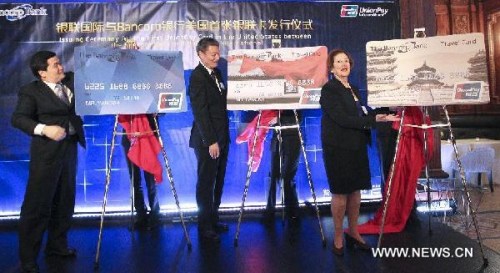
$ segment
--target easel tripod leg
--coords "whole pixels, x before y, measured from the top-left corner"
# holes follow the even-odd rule
[[[118,123],[118,115],[116,115],[113,130],[110,152],[106,168],[106,180],[105,189],[102,206],[99,231],[97,246],[95,259],[94,264],[94,269],[97,269],[99,266],[99,261],[100,251],[102,239],[102,235],[104,220],[107,202],[107,198],[109,190],[110,180],[110,175],[112,167],[112,159],[115,145],[116,131]]]
[[[324,235],[323,228],[321,222],[318,205],[317,206],[317,201],[314,187],[311,173],[307,158],[307,156],[301,131],[299,126],[297,128],[304,160],[310,189],[313,200],[314,205],[320,231],[321,238],[323,247],[327,246],[326,245],[326,240]],[[296,120],[296,124],[299,125],[299,120],[298,117],[297,112],[298,111],[294,110],[295,120]]]
[[[161,146],[162,154],[164,159],[165,165],[166,171],[167,169],[167,174],[170,184],[171,191],[174,197],[177,209],[178,210],[185,237],[187,242],[188,247],[188,251],[192,249],[192,245],[187,229],[185,222],[183,213],[181,209],[179,199],[177,194],[173,177],[168,158],[165,150],[162,144]]]
[[[429,170],[428,159],[428,136],[427,129],[423,128],[424,151],[425,171],[426,181],[426,185],[428,212],[428,229],[429,235],[432,235],[431,222],[431,191]],[[426,122],[428,115],[428,107],[424,106],[423,117],[423,123],[426,124]]]
[[[135,175],[136,167],[135,169],[132,165],[132,162],[128,163],[128,162],[126,163],[131,165],[130,166],[126,166],[131,170],[129,174],[130,176],[130,195],[131,203],[130,216],[131,230],[133,231],[135,228],[134,220],[135,202],[135,192],[134,183],[136,183],[135,179]],[[121,137],[128,137],[125,135]]]
[[[379,235],[377,246],[377,248],[380,248],[382,240],[387,212],[390,197],[392,188],[392,181],[393,183],[395,164],[397,159],[399,147],[399,143],[401,138],[403,126],[404,126],[405,109],[403,109],[401,115],[399,127],[397,136],[396,140],[395,151],[393,159],[391,165],[389,177],[389,180],[387,184],[387,190],[386,192],[382,216],[382,221],[380,226]]]
[[[186,226],[183,213],[181,209],[179,199],[176,190],[173,176],[166,151],[164,147],[156,117],[154,117],[155,127],[156,125],[158,136],[158,138],[160,145],[167,173],[167,176],[169,180],[171,191],[174,197],[177,209],[178,210],[185,237],[187,242],[188,247],[188,251],[192,249],[192,245]]]
[[[257,138],[257,131],[260,126],[261,119],[262,115],[262,111],[259,111],[257,122],[254,132],[251,152],[249,156],[248,162],[248,166],[245,185],[243,194],[242,198],[242,202],[240,208],[238,220],[237,227],[234,240],[234,245],[237,246],[238,244],[238,240],[240,231],[240,227],[245,203],[250,183],[250,179],[252,171],[253,160]]]
[[[450,137],[454,151],[455,158],[457,163],[460,175],[461,182],[464,189],[464,192],[466,196],[467,207],[470,211],[471,218],[476,232],[478,242],[483,260],[483,267],[488,267],[488,261],[485,255],[481,235],[480,233],[476,216],[476,212],[472,205],[470,194],[467,187],[467,183],[464,170],[461,161],[459,157],[458,149],[456,143],[453,133],[449,116],[446,106],[442,106],[446,117]]]
[[[285,192],[284,188],[283,169],[283,149],[282,151],[283,140],[281,128],[281,111],[278,111],[278,123],[279,129],[274,129],[278,131],[277,132],[278,157],[279,157],[278,164],[279,162],[279,170],[278,179],[280,187],[280,197],[282,208],[282,226],[286,225],[285,224]],[[275,147],[273,147],[273,152],[276,152],[274,151]],[[273,181],[271,181],[271,183],[276,183]],[[272,160],[273,160],[274,163],[274,157]]]

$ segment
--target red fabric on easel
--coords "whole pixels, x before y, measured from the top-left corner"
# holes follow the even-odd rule
[[[404,126],[400,138],[397,157],[394,167],[394,172],[389,200],[386,215],[383,233],[393,233],[403,231],[414,204],[417,181],[425,164],[424,153],[424,140],[423,135],[424,129]],[[358,226],[359,233],[364,234],[378,234],[380,231],[380,226],[382,222],[385,199],[387,198],[387,190],[389,182],[389,178],[387,178],[384,191],[385,191],[384,199],[376,213],[374,218],[370,220],[366,223]],[[423,116],[419,107],[405,107],[404,124],[419,125],[423,125]],[[428,158],[432,158],[433,137],[433,133],[432,129],[427,129],[427,142]],[[399,122],[393,122],[393,128],[397,130],[399,126]],[[427,119],[426,124],[430,125],[431,121]]]
[[[312,54],[295,60],[289,61],[276,60],[268,61],[263,61],[248,57],[243,57],[242,64],[239,73],[245,73],[254,69],[259,68],[262,70],[267,77],[283,77],[294,85],[297,85],[297,79],[312,79],[300,85],[305,88],[315,88],[323,86],[328,80],[327,73],[327,65],[325,60],[317,57],[318,56],[327,56],[328,52],[326,47],[320,47],[317,51]]]
[[[270,128],[258,128],[257,134],[257,138],[254,151],[252,165],[252,172],[256,172],[260,164],[263,153],[264,140]],[[249,158],[252,150],[253,138],[257,123],[258,116],[256,116],[247,126],[237,138],[235,143],[240,144],[247,141],[248,152]],[[278,110],[262,110],[261,117],[260,126],[270,126],[273,119],[277,118],[278,114]]]
[[[158,157],[161,147],[159,141],[152,131],[147,118],[146,114],[139,114],[137,115],[119,115],[118,120],[121,125],[125,130],[130,141],[130,148],[127,155],[131,162],[132,162],[140,168],[154,175],[155,182],[158,184],[162,182],[162,167],[158,159]],[[134,135],[134,133],[140,133],[140,135]]]

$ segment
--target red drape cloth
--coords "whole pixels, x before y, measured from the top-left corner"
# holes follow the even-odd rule
[[[240,69],[239,73],[245,73],[259,67],[267,77],[283,77],[288,81],[294,85],[299,85],[298,80],[303,79],[310,79],[299,84],[305,88],[315,88],[320,87],[327,82],[328,78],[326,73],[327,69],[326,61],[322,58],[318,58],[318,56],[327,56],[328,52],[326,47],[320,47],[313,53],[297,59],[289,61],[277,60],[267,61],[263,61],[248,57],[244,57]],[[257,131],[257,139],[253,158],[252,171],[256,172],[260,164],[263,152],[263,147],[265,138],[269,130],[268,128],[259,128]],[[247,126],[241,134],[236,138],[236,143],[240,143],[247,142],[248,151],[249,157],[251,153],[253,138],[258,117],[256,116]],[[277,118],[278,110],[263,110],[261,118],[261,126],[271,126],[270,122],[275,118]],[[234,61],[230,58],[229,62]]]
[[[119,115],[118,120],[121,125],[125,130],[130,141],[131,145],[127,155],[131,162],[132,162],[140,168],[149,173],[153,174],[156,183],[162,183],[162,167],[158,159],[161,148],[159,141],[152,131],[147,118],[146,114],[139,114],[137,115]]]
[[[239,73],[245,73],[256,68],[260,68],[267,77],[276,77],[283,76],[288,81],[295,85],[298,84],[297,79],[311,79],[301,84],[302,87],[307,88],[313,88],[320,87],[327,82],[327,65],[325,59],[316,57],[319,56],[327,56],[328,52],[326,47],[320,47],[317,51],[310,55],[291,61],[280,61],[276,60],[270,61],[261,61],[248,57],[244,57]]]
[[[267,134],[269,130],[268,128],[257,128],[257,139],[256,141],[252,164],[252,171],[255,172],[257,171],[261,161],[263,153],[264,145],[264,141]],[[235,143],[239,144],[247,142],[248,154],[250,158],[253,142],[253,138],[257,123],[258,114],[247,126],[237,138]],[[263,110],[261,116],[260,126],[270,126],[273,120],[278,117],[278,110]]]
[[[402,231],[405,226],[413,206],[415,198],[417,181],[425,164],[423,129],[404,126],[402,132],[399,143],[397,158],[394,168],[394,172],[390,195],[386,215],[383,233],[394,233]],[[383,216],[383,205],[387,196],[387,190],[389,182],[388,176],[385,186],[384,200],[373,218],[366,223],[359,226],[358,229],[361,234],[379,234]],[[404,124],[423,125],[423,116],[419,107],[405,107]],[[430,159],[432,155],[433,139],[433,134],[432,129],[427,129],[427,134],[428,154]],[[394,122],[393,128],[397,130],[399,126],[399,122]],[[426,124],[430,125],[430,119],[427,119]]]

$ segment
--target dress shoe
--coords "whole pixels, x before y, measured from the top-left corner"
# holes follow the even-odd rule
[[[214,230],[219,233],[223,232],[227,232],[229,229],[228,225],[222,222],[218,222],[213,225]]]
[[[157,216],[153,216],[149,218],[148,224],[147,226],[148,230],[153,230],[159,227],[161,224],[160,218]]]
[[[261,220],[260,218],[261,223],[267,226],[269,226],[275,222],[275,214],[276,213],[272,212],[265,211],[263,214]]]
[[[343,256],[344,254],[344,248],[343,246],[339,247],[339,248],[335,246],[335,242],[333,242],[332,252],[337,256]]]
[[[291,227],[299,227],[300,225],[300,218],[296,216],[293,216],[288,218],[288,222]]]
[[[286,215],[290,218],[298,218],[300,216],[300,212],[298,206],[298,204],[294,205],[296,206],[291,206],[290,208],[286,208]]]
[[[144,229],[148,227],[148,219],[145,217],[138,217],[135,221],[133,226],[135,230],[136,229]]]
[[[26,273],[40,273],[39,268],[37,264],[33,262],[29,262],[31,263],[26,263],[21,265],[21,272]]]
[[[371,249],[365,242],[362,242],[353,237],[347,233],[343,233],[345,234],[346,244],[348,247],[352,247],[354,246],[361,250],[368,251]]]
[[[202,231],[199,231],[199,239],[205,242],[210,243],[218,243],[220,242],[220,238],[218,234],[212,230],[206,230]]]
[[[344,252],[343,247],[338,248],[335,246],[333,246],[332,251],[336,256],[340,256],[340,257],[344,255]]]
[[[77,253],[76,249],[75,248],[67,247],[68,248],[58,249],[47,249],[45,252],[46,255],[49,256],[71,257],[76,257]]]

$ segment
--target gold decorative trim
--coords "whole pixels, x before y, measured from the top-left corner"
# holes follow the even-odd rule
[[[495,13],[488,15],[487,22],[487,30],[488,36],[487,40],[488,44],[488,52],[489,56],[488,56],[490,71],[490,83],[491,87],[490,90],[490,94],[491,96],[491,91],[497,90],[496,76],[495,59],[495,38],[496,36],[494,32],[494,25],[498,23],[498,21],[500,18],[500,11]],[[498,54],[500,55],[500,51]]]

